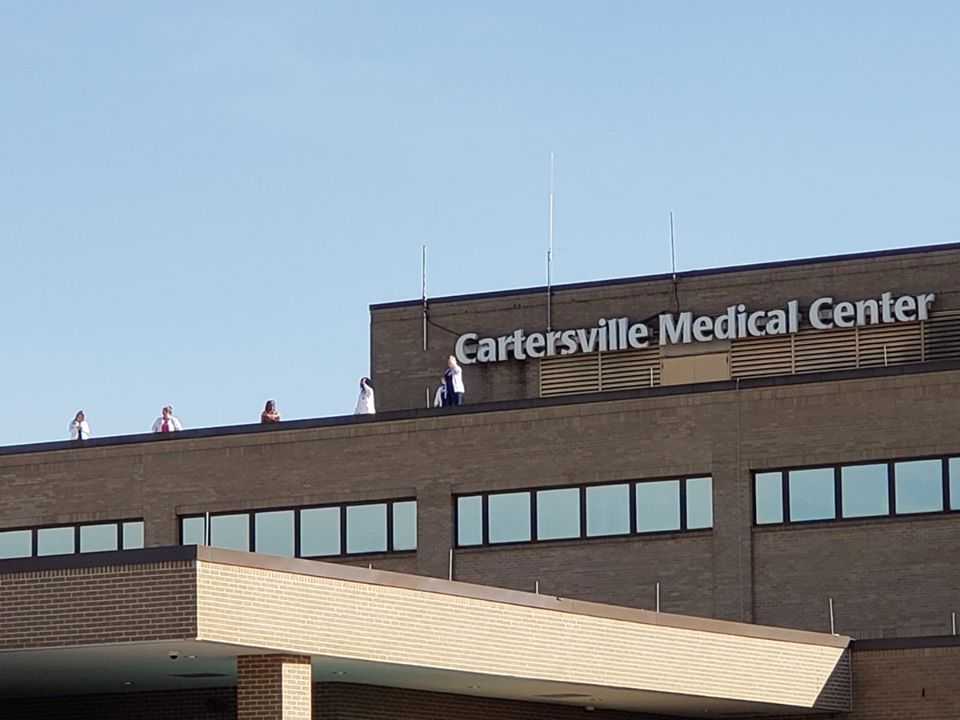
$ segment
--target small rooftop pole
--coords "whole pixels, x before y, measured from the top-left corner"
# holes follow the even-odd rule
[[[676,312],[680,313],[680,307],[678,287],[677,268],[677,260],[675,236],[675,231],[674,214],[671,210],[669,214],[670,226],[670,245],[671,257],[672,279],[675,303],[676,307]]]
[[[551,150],[550,157],[549,186],[548,205],[548,247],[546,257],[546,330],[549,332],[552,328],[552,259],[554,235],[554,213],[555,203],[554,180],[554,154]]]
[[[421,250],[421,288],[422,310],[422,323],[423,345],[423,352],[427,351],[428,338],[427,334],[428,330],[428,314],[426,290],[426,253],[427,245],[423,244]]]

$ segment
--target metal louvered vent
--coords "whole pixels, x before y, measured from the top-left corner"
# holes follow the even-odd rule
[[[794,370],[793,346],[792,337],[773,337],[742,340],[731,343],[731,376],[742,378],[792,374]]]
[[[927,321],[868,326],[854,329],[816,330],[807,327],[795,335],[742,339],[731,342],[729,354],[730,378],[747,378],[812,373],[960,358],[960,310],[936,312]],[[661,385],[662,357],[658,347],[641,350],[553,357],[541,360],[541,397],[655,386]]]
[[[929,320],[924,323],[924,359],[928,361],[960,357],[960,311],[946,311],[933,314]]]
[[[660,384],[661,366],[659,349],[655,347],[641,350],[552,357],[541,360],[540,369],[541,396],[544,397],[656,386]]]

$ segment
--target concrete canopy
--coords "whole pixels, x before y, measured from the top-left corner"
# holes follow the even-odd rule
[[[289,652],[312,657],[314,682],[348,682],[674,715],[805,714],[849,710],[851,702],[849,638],[657,613],[341,565],[192,546],[0,562],[0,697],[13,697],[225,686],[235,684],[235,656]]]

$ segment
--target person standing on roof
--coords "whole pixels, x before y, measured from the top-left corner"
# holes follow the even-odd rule
[[[81,410],[76,413],[74,420],[70,424],[69,429],[71,440],[85,440],[91,437],[90,427],[86,420],[84,411]]]
[[[358,415],[365,414],[375,414],[375,399],[373,387],[369,378],[363,377],[360,381],[360,392],[354,413]]]
[[[268,400],[262,413],[261,414],[261,423],[278,423],[282,420],[274,400]]]
[[[170,405],[163,407],[161,417],[157,418],[153,425],[152,430],[155,433],[166,433],[180,431],[183,429],[182,423],[173,414],[173,409]]]
[[[443,377],[445,386],[445,406],[462,406],[464,399],[465,389],[463,380],[462,369],[453,355],[448,356],[447,368],[444,373]]]

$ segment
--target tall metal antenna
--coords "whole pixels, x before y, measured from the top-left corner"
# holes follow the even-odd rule
[[[676,265],[676,254],[675,231],[674,214],[671,210],[669,214],[670,224],[670,240],[671,256],[672,278],[676,312],[680,313],[680,307],[677,272]]]
[[[548,247],[546,257],[546,330],[549,332],[552,328],[552,259],[554,235],[554,218],[555,202],[554,179],[554,166],[555,156],[551,150],[550,155],[549,188],[548,203]]]
[[[421,289],[422,311],[422,324],[423,346],[423,351],[427,352],[428,336],[428,318],[426,274],[426,254],[427,246],[423,243],[421,255]]]
[[[671,257],[672,273],[673,280],[675,283],[677,278],[676,267],[676,259],[675,238],[674,215],[672,210],[669,214],[670,228]]]

